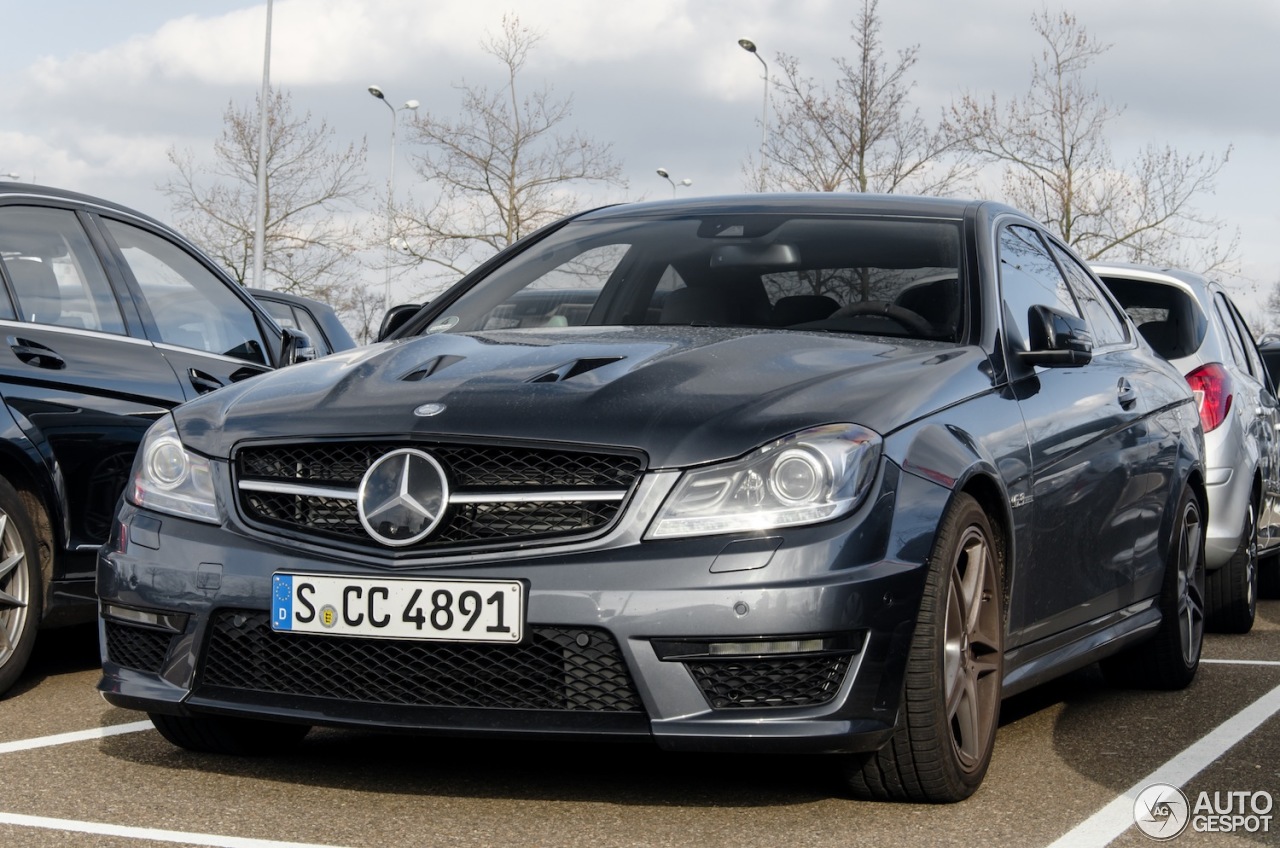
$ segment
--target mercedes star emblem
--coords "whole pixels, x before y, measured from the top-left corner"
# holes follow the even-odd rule
[[[395,450],[378,459],[364,474],[359,488],[357,504],[360,521],[370,536],[388,546],[401,547],[413,544],[428,536],[441,521],[448,499],[448,485],[443,468],[432,456],[420,450],[405,448]]]

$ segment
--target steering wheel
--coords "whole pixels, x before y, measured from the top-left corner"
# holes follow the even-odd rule
[[[936,330],[925,318],[918,313],[894,303],[886,301],[864,301],[849,304],[839,309],[829,317],[836,318],[865,315],[885,318],[898,324],[914,334],[929,337],[935,336]]]

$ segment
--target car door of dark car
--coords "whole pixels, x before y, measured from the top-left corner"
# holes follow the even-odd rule
[[[0,391],[12,416],[48,468],[50,478],[59,490],[56,502],[67,505],[67,514],[57,517],[67,549],[87,551],[107,540],[112,515],[143,433],[156,417],[185,399],[172,371],[151,342],[128,334],[138,324],[136,315],[123,312],[86,232],[74,210],[12,205],[0,207],[0,256],[6,292],[0,293],[0,323],[4,344],[0,352]]]
[[[1109,302],[1079,304],[1052,253],[1060,249],[1028,227],[1010,226],[1001,231],[999,265],[1011,349],[1009,365],[1027,428],[1033,476],[1031,557],[1023,558],[1013,588],[1010,616],[1010,631],[1020,631],[1019,642],[1030,642],[1043,635],[1061,633],[1131,604],[1141,559],[1152,561],[1162,505],[1152,500],[1169,486],[1158,455],[1174,443],[1150,417],[1152,399],[1121,319],[1112,314],[1114,324],[1106,325],[1096,309],[1112,310]],[[1032,368],[1018,359],[1017,351],[1029,334],[1028,309],[1037,303],[1087,317],[1096,342],[1092,360],[1082,367]]]
[[[252,306],[232,289],[234,284],[216,274],[187,249],[147,229],[103,216],[99,220],[123,267],[120,272],[134,296],[146,332],[172,366],[188,399],[269,370],[272,365],[270,349],[279,340],[268,337]]]

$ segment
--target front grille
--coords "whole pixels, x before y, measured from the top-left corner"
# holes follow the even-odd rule
[[[643,463],[635,456],[507,446],[361,442],[252,446],[237,450],[234,466],[241,510],[249,521],[324,539],[382,548],[360,522],[357,506],[358,488],[366,471],[382,456],[398,448],[416,448],[430,453],[445,470],[451,497],[441,522],[427,538],[399,549],[407,552],[570,538],[605,531],[618,516],[639,478]]]
[[[174,634],[165,631],[128,625],[108,620],[105,624],[107,655],[109,660],[123,667],[154,673],[160,673]]]
[[[849,665],[850,654],[820,656],[706,661],[685,663],[710,705],[717,709],[776,707],[798,707],[820,705],[833,699],[839,689]]]
[[[639,713],[643,710],[615,641],[607,631],[588,628],[532,627],[521,645],[469,644],[357,638],[272,632],[266,612],[222,611],[215,615],[202,664],[201,684],[257,692],[333,699],[357,703],[419,706],[622,713]]]

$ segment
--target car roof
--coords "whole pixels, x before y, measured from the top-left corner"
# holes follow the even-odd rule
[[[1133,263],[1093,261],[1088,264],[1098,276],[1109,276],[1171,284],[1189,290],[1198,288],[1207,290],[1215,286],[1215,282],[1200,274],[1182,269],[1170,267],[1164,267]]]
[[[173,228],[161,221],[135,209],[95,196],[56,187],[18,182],[0,182],[0,199],[11,197],[27,197],[96,206],[145,221],[167,231],[173,232]]]
[[[746,194],[636,202],[601,207],[576,216],[580,220],[606,220],[618,218],[688,214],[708,215],[719,213],[732,214],[755,213],[818,214],[876,214],[960,219],[972,208],[985,207],[994,212],[1002,211],[1028,217],[1012,207],[992,201],[903,195],[832,192]]]

